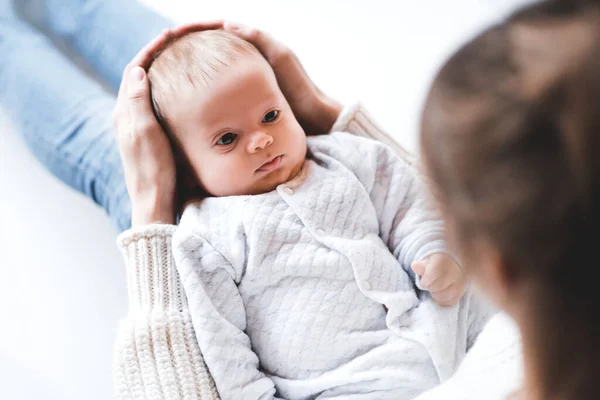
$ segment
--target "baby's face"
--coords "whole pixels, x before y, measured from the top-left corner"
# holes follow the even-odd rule
[[[207,87],[178,94],[178,103],[170,106],[171,126],[201,185],[211,196],[222,196],[258,194],[270,191],[298,174],[306,158],[306,137],[279,88],[274,74],[268,63],[259,55],[247,55],[241,60],[219,72],[213,80],[207,80]]]

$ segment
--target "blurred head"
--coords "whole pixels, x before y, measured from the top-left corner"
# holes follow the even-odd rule
[[[447,223],[449,243],[462,256],[467,270],[488,295],[519,322],[534,331],[545,364],[540,375],[548,386],[565,384],[566,376],[560,376],[557,364],[578,374],[586,356],[572,350],[579,343],[587,343],[586,354],[599,355],[600,297],[597,293],[596,269],[600,267],[597,245],[600,211],[600,10],[592,1],[547,1],[521,10],[502,23],[484,32],[457,52],[445,65],[434,82],[424,110],[421,137],[424,162]]]
[[[148,71],[154,110],[158,118],[171,140],[178,164],[180,179],[188,185],[199,184],[208,195],[219,196],[256,194],[267,192],[294,177],[300,170],[306,155],[306,137],[279,88],[274,74],[268,63],[252,45],[229,33],[222,31],[204,31],[189,34],[168,43],[158,52]]]

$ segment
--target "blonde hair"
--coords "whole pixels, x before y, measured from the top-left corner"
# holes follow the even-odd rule
[[[222,30],[211,30],[191,33],[167,42],[157,51],[148,69],[148,76],[150,84],[153,109],[157,118],[172,140],[173,133],[170,128],[167,105],[172,101],[173,95],[188,87],[199,88],[210,87],[211,82],[222,70],[238,60],[245,55],[260,54],[253,45],[230,33]]]

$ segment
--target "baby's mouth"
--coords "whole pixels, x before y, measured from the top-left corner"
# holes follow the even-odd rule
[[[259,167],[256,171],[257,172],[268,172],[273,170],[277,168],[281,163],[283,156],[284,155],[279,155],[269,159]]]

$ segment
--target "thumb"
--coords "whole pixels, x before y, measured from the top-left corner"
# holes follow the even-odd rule
[[[422,276],[425,274],[426,270],[426,263],[422,261],[414,261],[411,265],[412,270],[417,274],[417,275]]]
[[[146,73],[141,67],[137,66],[130,71],[127,84],[127,94],[129,115],[135,129],[145,131],[150,127],[158,124],[154,115],[150,99],[150,94],[149,85]]]
[[[127,93],[130,100],[144,102],[145,99],[149,97],[149,88],[145,71],[141,67],[137,66],[130,70],[128,78],[127,87]]]

